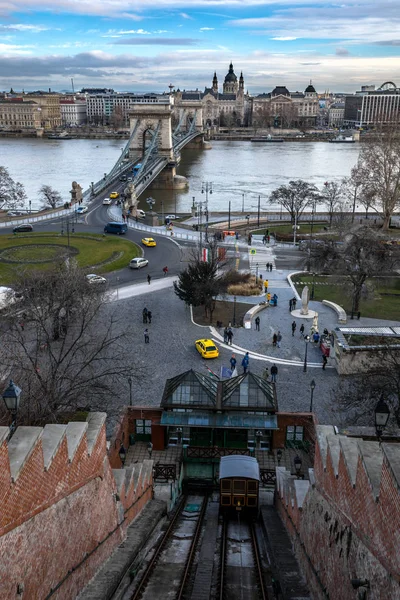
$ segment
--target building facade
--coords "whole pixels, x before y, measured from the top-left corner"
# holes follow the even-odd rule
[[[85,124],[87,120],[87,108],[85,100],[65,99],[60,99],[60,108],[62,124],[69,126],[76,126]]]
[[[264,93],[252,98],[252,105],[251,122],[253,126],[266,127],[292,127],[305,126],[310,127],[315,126],[319,110],[319,99],[314,86],[310,83],[307,87],[304,92],[291,92],[284,86],[277,86],[271,93]]]
[[[7,99],[3,100],[0,100],[0,128],[10,131],[14,131],[30,129],[39,129],[41,126],[41,113],[39,105],[35,102],[31,101],[23,102],[22,99]]]
[[[328,123],[330,127],[337,127],[339,128],[343,126],[344,122],[344,118],[345,106],[344,102],[342,103],[337,102],[332,104],[329,108],[328,113]]]
[[[114,92],[114,90],[82,90],[86,94],[87,114],[87,123],[107,125],[113,125],[117,127],[127,127],[129,124],[129,112],[134,104],[141,102],[158,102],[160,97],[165,99],[165,94],[155,94],[151,93],[147,94],[121,93]]]
[[[400,89],[393,84],[388,85],[384,84],[377,90],[369,89],[373,86],[366,86],[354,95],[345,97],[344,125],[355,127],[370,127],[379,124],[389,124],[398,123],[400,118]]]
[[[39,91],[31,93],[23,94],[22,98],[24,102],[28,102],[33,101],[39,106],[41,118],[41,127],[48,129],[53,129],[61,126],[60,95],[56,93]]]

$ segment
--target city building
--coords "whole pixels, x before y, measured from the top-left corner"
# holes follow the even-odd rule
[[[328,126],[333,127],[339,128],[343,126],[344,120],[345,102],[336,102],[331,104],[328,110]]]
[[[0,128],[10,131],[29,130],[38,130],[41,126],[41,113],[39,105],[32,100],[24,102],[21,98],[11,98],[0,100]]]
[[[314,86],[310,83],[307,87],[304,92],[291,92],[284,86],[277,86],[269,93],[260,94],[252,98],[252,114],[251,121],[253,126],[259,126],[260,128],[273,126],[278,127],[292,127],[305,126],[310,127],[315,126],[319,110],[319,99]]]
[[[93,124],[112,125],[115,127],[127,127],[129,124],[129,111],[133,104],[140,102],[153,102],[157,103],[160,99],[165,99],[165,95],[152,93],[145,94],[125,93],[118,93],[111,89],[106,90],[88,89],[81,90],[86,95],[87,111],[87,122]]]
[[[87,120],[87,107],[85,99],[65,98],[60,99],[60,108],[62,124],[68,126],[76,126],[85,124]]]
[[[41,127],[48,129],[53,129],[59,127],[61,124],[60,99],[60,95],[49,90],[49,93],[40,91],[30,93],[22,94],[23,102],[32,101],[36,103],[39,106],[41,118]]]
[[[393,82],[387,82],[375,91],[374,86],[363,86],[361,90],[350,96],[346,96],[345,100],[344,121],[345,125],[359,128],[372,127],[377,124],[385,124],[398,123],[400,118],[400,89]]]

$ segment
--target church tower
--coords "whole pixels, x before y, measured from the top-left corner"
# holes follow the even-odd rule
[[[237,77],[234,72],[232,61],[229,66],[229,70],[225,78],[223,86],[223,93],[226,94],[237,94],[238,90],[238,84]]]
[[[216,93],[218,93],[218,81],[217,76],[215,71],[212,83],[212,91]]]

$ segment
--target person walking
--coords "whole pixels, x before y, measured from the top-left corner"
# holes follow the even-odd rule
[[[150,286],[151,280],[151,275],[149,274],[148,273],[147,278],[148,283]]]
[[[146,307],[145,307],[142,312],[143,322],[145,324],[147,324],[148,316],[148,311]]]
[[[266,236],[264,235],[262,239],[262,242],[264,246],[266,243]]]
[[[277,338],[277,347],[280,348],[281,346],[282,336],[280,332],[281,331],[278,331]]]
[[[231,345],[232,345],[233,333],[232,329],[229,327],[227,332],[228,344]]]
[[[164,276],[166,276],[168,273],[168,268],[166,265],[163,269]]]
[[[147,327],[144,331],[144,341],[146,344],[149,343],[149,333]]]
[[[291,312],[293,308],[293,302],[291,298],[289,301],[289,311]]]
[[[149,458],[150,460],[152,456],[153,447],[153,443],[150,441],[149,441],[147,449],[148,450]]]
[[[258,331],[260,331],[260,318],[258,315],[255,320],[255,324],[257,332]]]
[[[262,378],[267,381],[268,381],[269,377],[269,371],[268,367],[265,367],[264,371],[263,372]]]
[[[304,337],[304,331],[305,329],[304,324],[302,324],[299,331],[300,331],[300,335],[303,339]]]
[[[268,291],[267,296],[267,301],[269,305],[271,299],[271,295]]]
[[[243,372],[244,374],[247,373],[247,369],[249,368],[249,354],[247,351],[244,357],[243,356],[242,362],[241,364],[243,368]]]
[[[295,310],[296,309],[297,299],[296,297],[293,297],[292,302],[293,310]]]
[[[271,264],[270,262],[270,269],[269,267],[270,272],[272,272],[273,266],[272,262]],[[269,240],[268,241],[269,243]]]
[[[149,311],[147,313],[147,319],[149,324],[151,324],[152,320],[152,313],[153,312]]]
[[[268,273],[269,271],[270,263],[268,263],[270,262],[266,263],[266,269]]]
[[[226,327],[225,326],[223,334],[224,336],[224,343],[227,343],[228,341],[228,328]]]
[[[272,342],[274,347],[276,347],[277,343],[277,335],[275,332],[273,335],[273,340]]]
[[[231,371],[233,372],[235,370],[237,362],[235,355],[236,354],[232,354],[231,358],[230,359],[230,363]]]
[[[273,364],[273,365],[271,368],[271,381],[272,383],[276,383],[276,379],[278,374],[278,369],[276,365],[277,364]]]
[[[327,357],[324,355],[323,354],[322,361],[322,368],[324,371],[327,364],[328,360],[327,362]]]
[[[291,326],[292,330],[292,336],[293,338],[297,327],[297,325],[295,321],[293,321]]]
[[[269,283],[268,279],[265,279],[264,282],[264,290],[266,294],[268,291],[268,287]]]

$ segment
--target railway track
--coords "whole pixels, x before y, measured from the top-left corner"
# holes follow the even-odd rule
[[[207,506],[207,497],[191,496],[185,496],[180,502],[173,518],[154,551],[153,555],[143,573],[138,575],[138,581],[133,592],[129,596],[130,600],[152,600],[165,597],[171,598],[174,592],[176,600],[184,600],[196,551]]]
[[[256,526],[251,522],[230,519],[225,517],[222,526],[220,573],[217,600],[245,600],[249,598],[260,600],[266,600],[270,598],[265,585],[262,570],[260,553],[258,547],[256,532]]]

